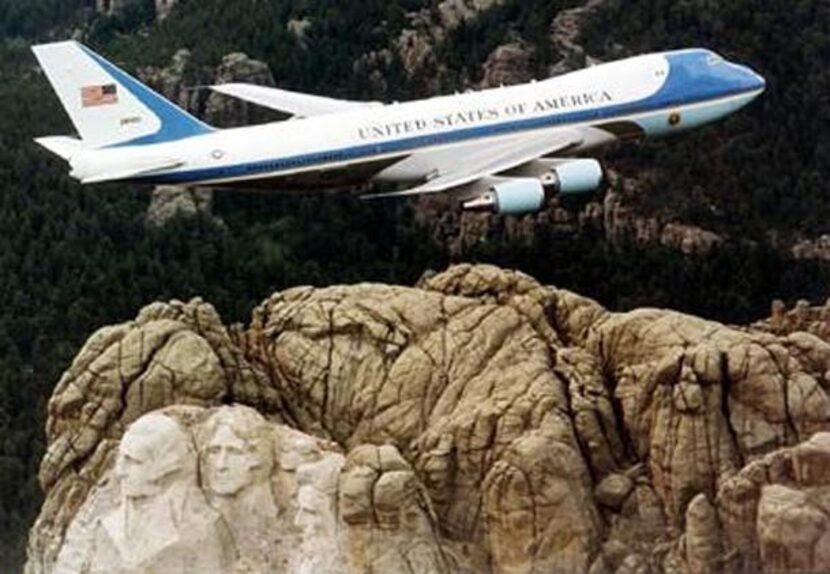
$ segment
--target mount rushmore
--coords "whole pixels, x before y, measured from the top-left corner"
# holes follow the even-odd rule
[[[370,284],[322,288],[300,287],[276,293],[255,309],[250,325],[225,326],[212,306],[199,299],[149,304],[133,321],[101,329],[92,335],[59,382],[49,403],[48,446],[38,476],[47,496],[29,539],[28,574],[79,572],[528,572],[771,572],[822,571],[830,568],[830,518],[825,501],[830,491],[830,308],[798,309],[810,322],[792,321],[783,308],[771,320],[746,327],[728,326],[666,310],[642,309],[616,314],[577,294],[541,284],[526,275],[489,266],[460,265],[423,277],[415,288]]]

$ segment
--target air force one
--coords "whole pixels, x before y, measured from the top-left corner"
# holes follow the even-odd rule
[[[451,193],[465,209],[517,215],[543,209],[551,196],[591,192],[601,186],[604,171],[597,160],[579,156],[611,143],[675,133],[718,120],[745,106],[765,90],[765,80],[749,68],[729,61],[708,50],[692,49],[645,55],[603,64],[542,81],[522,85],[392,104],[339,100],[253,85],[234,83],[210,87],[217,92],[290,114],[287,121],[229,129],[215,129],[187,113],[85,46],[71,41],[33,46],[33,51],[81,138],[61,136],[37,138],[36,142],[66,160],[72,169],[70,175],[84,183],[120,181],[201,186],[242,187],[295,190],[383,184],[397,191],[369,195],[375,197]]]

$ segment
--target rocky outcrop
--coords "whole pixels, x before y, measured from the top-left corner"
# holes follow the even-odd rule
[[[549,68],[549,75],[554,76],[600,63],[599,59],[589,56],[580,42],[580,37],[588,19],[600,11],[607,4],[609,0],[589,0],[582,5],[574,8],[560,11],[552,22],[550,38],[553,45],[561,59]]]
[[[206,86],[231,82],[239,82],[270,86],[274,86],[274,79],[267,64],[249,57],[243,53],[232,53],[224,56],[219,66],[214,69],[196,65],[190,50],[182,49],[175,53],[169,65],[163,68],[147,67],[138,71],[142,80],[168,98],[198,117],[204,118],[208,123],[223,127],[229,127],[263,122],[273,117],[270,111],[246,102],[210,91]]]
[[[200,301],[150,305],[132,322],[104,329],[92,337],[57,386],[49,406],[48,447],[39,476],[48,496],[30,539],[28,572],[56,572],[66,564],[118,563],[126,573],[153,567],[162,572],[171,555],[210,571],[356,572],[477,572],[792,571],[828,568],[823,548],[830,528],[822,503],[830,432],[830,344],[804,331],[781,334],[734,328],[665,310],[647,309],[613,314],[591,300],[494,267],[461,265],[423,278],[415,288],[368,284],[322,288],[300,287],[274,294],[254,311],[250,326],[227,331],[210,305]],[[129,532],[133,545],[117,544]]]
[[[635,208],[626,205],[623,194],[610,190],[604,198],[601,210],[597,209],[593,213],[602,216],[602,226],[609,241],[616,244],[624,240],[632,241],[645,245],[659,245],[676,249],[687,255],[699,253],[706,253],[724,242],[724,237],[703,228],[674,221],[658,216],[647,216],[639,214]],[[622,180],[623,187],[632,184],[631,180]]]
[[[763,570],[773,572],[824,572],[830,570],[830,516],[825,502],[830,491],[830,466],[830,433],[822,432],[793,447],[780,449],[748,465],[723,485],[717,499],[721,529],[714,531],[722,535],[725,546],[726,569],[747,572]]]
[[[793,257],[797,259],[807,260],[830,261],[830,235],[823,235],[817,239],[811,240],[802,240],[797,242],[791,249]]]
[[[444,0],[432,8],[427,8],[408,14],[409,23],[391,43],[387,48],[366,53],[354,63],[355,72],[367,77],[378,91],[383,91],[386,87],[383,79],[384,71],[397,61],[409,79],[418,78],[424,81],[426,90],[433,94],[438,91],[440,75],[446,70],[445,66],[439,59],[437,53],[451,34],[461,26],[476,19],[483,13],[502,4],[502,0]],[[509,54],[503,53],[499,58],[505,58]],[[515,58],[516,54],[510,54],[510,58]]]
[[[113,15],[117,13],[129,4],[136,0],[95,0],[95,8],[97,12],[108,15]],[[178,0],[155,0],[155,6],[156,16],[159,21],[167,17]]]
[[[534,50],[522,41],[516,41],[499,46],[489,56],[483,67],[483,77],[479,85],[483,88],[506,86],[528,82],[534,78],[533,67]]]
[[[479,14],[488,10],[502,3],[504,0],[443,0],[437,6],[438,23],[440,23],[440,28],[445,31],[453,31],[461,25],[478,17]]]
[[[162,20],[168,16],[172,10],[174,5],[176,4],[178,0],[155,0],[156,13],[158,20]]]
[[[304,48],[307,48],[307,35],[313,24],[312,20],[308,18],[303,18],[301,19],[292,19],[287,22],[286,27],[287,31],[294,37],[298,44]]]
[[[148,67],[138,70],[138,74],[141,79],[164,96],[194,114],[199,114],[203,113],[205,95],[203,91],[194,88],[210,83],[210,74],[206,71],[193,63],[192,53],[186,49],[180,49],[173,56],[169,65],[162,68]]]
[[[205,102],[205,115],[208,121],[214,124],[231,127],[264,122],[269,116],[264,109],[239,99],[226,96],[212,91]],[[245,53],[235,52],[224,56],[221,63],[216,70],[213,83],[218,84],[237,82],[269,86],[274,86],[274,79],[266,63],[248,57]]]
[[[660,216],[640,215],[622,193],[609,189],[602,200],[591,200],[578,207],[566,206],[556,197],[543,212],[519,217],[506,217],[470,212],[460,212],[451,200],[439,197],[422,197],[417,200],[421,223],[432,228],[435,239],[445,246],[452,257],[461,258],[472,246],[502,239],[514,242],[530,242],[539,234],[545,232],[572,234],[585,230],[599,230],[610,244],[617,245],[628,242],[644,245],[657,245],[677,250],[687,255],[704,254],[724,243],[725,237],[706,229],[670,220]],[[608,170],[612,182],[619,180],[612,170]],[[623,185],[634,185],[633,180],[625,179]]]
[[[33,568],[54,564],[67,528],[97,481],[112,461],[118,440],[128,425],[145,413],[173,404],[210,406],[232,401],[255,405],[264,413],[280,413],[279,397],[262,373],[252,367],[232,341],[212,306],[196,299],[188,303],[153,304],[143,309],[135,321],[101,329],[91,337],[58,383],[48,406],[49,417],[46,432],[48,447],[40,467],[39,480],[48,494],[33,531],[32,542]]]
[[[213,198],[212,191],[208,189],[192,188],[186,188],[175,186],[158,186],[152,191],[151,201],[146,214],[146,221],[149,226],[160,227],[177,218],[191,218],[201,214],[210,217],[212,209]]]
[[[752,328],[762,331],[773,333],[777,335],[787,335],[798,332],[807,332],[830,342],[830,299],[822,306],[811,306],[807,300],[799,300],[792,309],[788,310],[786,304],[780,300],[773,301],[771,308],[771,318],[753,324]]]
[[[112,15],[123,9],[131,0],[95,0],[95,8],[97,12],[107,15]]]

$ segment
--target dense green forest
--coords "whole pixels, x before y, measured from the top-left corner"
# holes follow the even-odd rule
[[[71,132],[71,127],[28,50],[32,42],[76,36],[129,68],[166,65],[177,48],[190,48],[198,65],[216,66],[225,53],[241,50],[268,63],[281,86],[335,96],[404,99],[425,95],[423,78],[409,78],[394,61],[386,71],[388,91],[381,93],[352,64],[365,53],[389,47],[408,24],[407,12],[436,6],[423,0],[371,1],[347,4],[324,1],[181,0],[167,20],[155,24],[151,3],[139,1],[116,17],[96,16],[82,0],[0,0],[0,261],[0,572],[18,571],[25,557],[25,535],[42,499],[35,478],[44,440],[45,405],[53,386],[85,340],[98,326],[131,319],[142,306],[156,299],[203,297],[216,305],[226,322],[247,321],[251,308],[273,291],[292,285],[371,281],[413,283],[426,268],[441,269],[452,260],[429,224],[416,224],[414,204],[399,202],[364,203],[345,193],[297,196],[217,192],[213,217],[177,220],[161,228],[147,227],[144,217],[151,190],[133,186],[81,187],[67,178],[65,166],[32,143],[33,136]],[[674,2],[643,0],[607,3],[585,30],[586,47],[599,56],[702,44],[755,67],[769,79],[769,92],[749,109],[722,124],[679,139],[622,149],[607,158],[617,169],[633,175],[646,168],[653,175],[636,208],[727,233],[731,240],[706,255],[685,256],[672,249],[606,242],[601,230],[588,227],[575,234],[541,230],[532,240],[516,242],[503,235],[468,248],[459,259],[516,267],[552,284],[573,289],[620,311],[641,305],[667,306],[728,322],[745,322],[764,316],[773,298],[823,300],[830,294],[828,265],[792,261],[770,238],[830,233],[827,178],[830,169],[830,8],[822,0],[751,2],[747,0]],[[441,89],[454,89],[476,80],[486,56],[505,39],[520,37],[534,47],[539,75],[559,57],[547,36],[556,12],[580,2],[507,0],[478,19],[459,28],[437,49],[443,65]],[[306,47],[287,31],[286,22],[304,17],[311,21]]]

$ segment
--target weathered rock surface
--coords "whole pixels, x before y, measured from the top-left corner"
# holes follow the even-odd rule
[[[729,569],[748,572],[763,570],[773,572],[825,572],[830,570],[830,516],[826,502],[830,493],[830,433],[822,432],[793,447],[779,449],[749,464],[722,486],[717,499]]]
[[[623,194],[612,191],[606,194],[601,209],[596,212],[602,216],[602,226],[609,242],[618,243],[623,240],[630,240],[642,244],[655,244],[680,250],[685,254],[704,253],[723,243],[724,238],[714,232],[695,226],[667,220],[657,216],[645,216],[637,213],[637,210],[627,205],[624,197],[635,195],[629,188],[638,186],[635,181],[623,178],[616,174],[612,174],[612,185],[618,182],[621,187],[628,188]]]
[[[247,125],[261,122],[265,116],[262,108],[236,98],[232,98],[212,91],[207,99],[205,106],[205,112],[207,120],[217,125],[230,126]],[[237,82],[268,86],[274,86],[275,82],[269,67],[263,62],[253,59],[241,52],[235,52],[224,56],[215,73],[214,84],[220,84]]]
[[[497,47],[489,56],[483,67],[483,77],[480,84],[482,88],[488,88],[526,83],[533,79],[533,49],[522,41],[515,41]]]
[[[129,4],[137,1],[135,0],[95,0],[95,8],[97,12],[108,15],[112,15],[117,13]],[[156,0],[154,1],[157,20],[161,20],[167,17],[178,0]]]
[[[409,25],[385,48],[366,53],[354,63],[355,72],[367,76],[379,91],[384,91],[385,84],[382,78],[384,71],[395,61],[399,62],[405,73],[411,79],[417,77],[424,82],[426,89],[431,93],[437,92],[439,87],[439,77],[446,67],[439,59],[437,53],[450,35],[461,26],[476,19],[482,14],[502,4],[502,0],[443,0],[432,8],[426,8],[408,14]]]
[[[263,122],[273,118],[273,114],[268,110],[240,100],[213,92],[205,86],[224,83],[237,82],[273,86],[275,82],[268,66],[263,62],[253,59],[241,52],[231,53],[224,56],[221,63],[215,69],[195,64],[191,52],[185,48],[175,52],[169,65],[162,68],[148,67],[138,70],[142,80],[168,98],[198,117],[204,118],[207,122],[218,126],[229,127]]]
[[[231,339],[212,306],[194,298],[191,302],[156,303],[143,309],[135,321],[101,329],[91,337],[58,383],[48,406],[49,417],[46,431],[48,447],[40,468],[39,479],[48,496],[33,530],[32,551],[38,563],[51,563],[55,558],[67,526],[112,458],[115,447],[126,426],[143,414],[173,404],[215,406],[231,400],[253,405],[265,413],[279,413],[279,397],[261,372],[254,370]]]
[[[753,324],[751,328],[780,335],[786,335],[800,331],[810,333],[830,342],[830,299],[822,306],[811,306],[807,300],[799,300],[792,309],[788,310],[784,302],[779,300],[772,301],[770,318]]]
[[[200,214],[210,217],[212,212],[213,196],[211,189],[187,188],[175,186],[158,186],[153,190],[150,204],[147,209],[146,220],[149,225],[159,227],[174,219],[181,217],[187,218],[194,217]]]
[[[830,261],[830,234],[814,239],[807,239],[797,242],[791,249],[792,255],[797,259],[809,260]]]
[[[156,14],[158,19],[162,20],[168,16],[172,10],[174,5],[176,4],[178,0],[155,0]]]
[[[30,539],[28,572],[56,572],[66,564],[95,564],[100,547],[128,573],[177,558],[197,561],[202,571],[381,572],[637,572],[798,571],[827,569],[830,528],[824,502],[830,456],[830,343],[799,330],[778,335],[755,328],[741,330],[667,310],[647,309],[613,314],[591,300],[494,267],[461,265],[422,279],[415,288],[369,284],[323,288],[300,287],[274,294],[255,310],[250,327],[226,331],[212,307],[198,300],[149,305],[133,322],[101,330],[91,338],[57,386],[49,407],[48,448],[39,476],[48,496]],[[185,525],[198,518],[200,528],[168,531],[168,546],[138,527],[129,550],[118,545],[127,517],[157,512],[163,507]],[[127,468],[149,450],[160,453],[136,482]],[[193,559],[188,552],[197,546],[211,548]]]
[[[452,257],[461,257],[468,248],[477,244],[506,239],[512,242],[529,242],[540,233],[549,232],[572,234],[587,229],[600,231],[608,242],[614,245],[629,242],[645,245],[659,245],[677,250],[688,255],[706,253],[725,242],[725,238],[709,230],[669,220],[663,217],[642,215],[623,197],[624,193],[636,193],[637,181],[621,177],[612,170],[608,170],[611,189],[606,191],[603,198],[589,201],[579,209],[564,209],[558,198],[554,198],[546,209],[536,214],[510,218],[473,212],[458,212],[451,201],[438,197],[423,197],[418,199],[418,208],[423,224],[432,226],[437,240],[446,245]],[[627,190],[621,194],[612,188],[618,184]]]
[[[200,67],[194,64],[192,53],[184,48],[177,51],[173,56],[169,65],[162,68],[156,67],[148,67],[140,69],[138,73],[141,79],[164,96],[192,113],[197,114],[203,113],[205,95],[203,90],[192,89],[196,86],[203,85],[210,81],[208,73]]]
[[[580,42],[580,37],[586,20],[602,8],[609,0],[588,0],[584,5],[569,9],[560,11],[551,24],[551,41],[560,56],[560,60],[549,69],[550,76],[558,75],[598,63],[597,59],[588,55]]]

